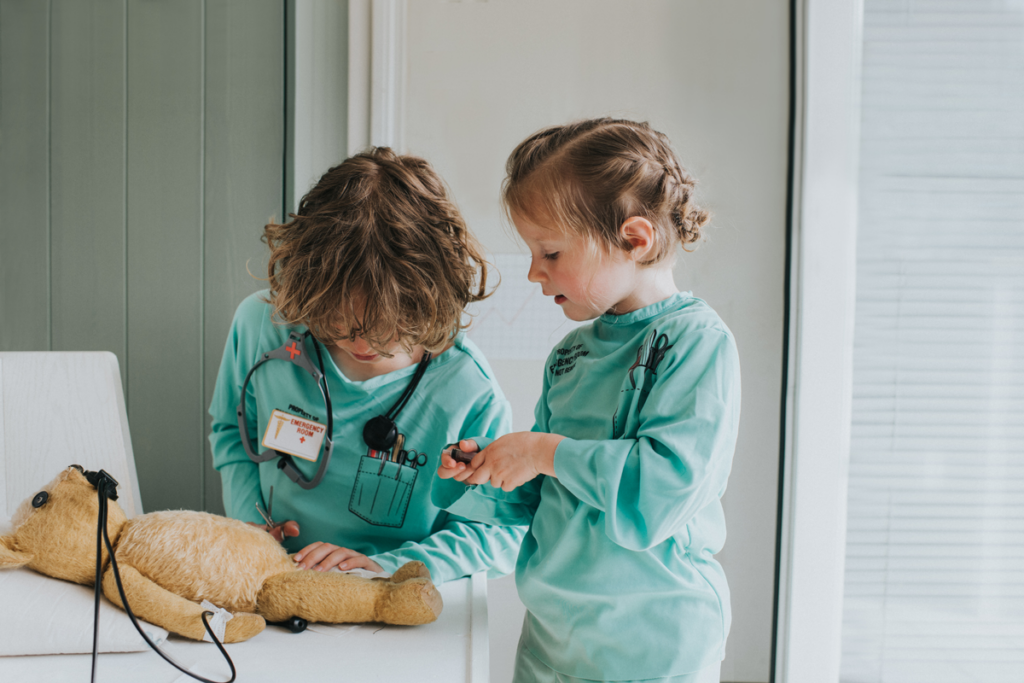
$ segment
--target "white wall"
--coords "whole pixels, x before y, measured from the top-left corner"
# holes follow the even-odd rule
[[[715,213],[708,241],[695,253],[680,255],[676,282],[712,304],[735,333],[741,355],[744,394],[740,436],[725,505],[730,538],[720,556],[732,588],[734,622],[722,675],[724,681],[769,681],[775,551],[783,324],[788,98],[788,3],[783,0],[719,0],[715,2],[576,0],[491,0],[487,2],[412,1],[407,7],[404,138],[406,150],[427,157],[447,180],[471,227],[492,253],[516,251],[519,245],[501,222],[497,197],[506,156],[519,141],[540,127],[584,117],[611,115],[647,120],[673,140],[683,162],[699,181],[699,197]],[[509,681],[521,610],[513,601],[508,578],[491,584],[492,681]],[[500,381],[513,403],[517,428],[528,428],[541,380],[541,361],[492,360]],[[525,273],[502,273],[507,282]]]

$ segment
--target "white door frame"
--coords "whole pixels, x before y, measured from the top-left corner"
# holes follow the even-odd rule
[[[370,145],[390,147],[400,153],[405,152],[404,129],[404,97],[406,85],[406,0],[349,0],[349,33],[348,71],[349,93],[348,120],[348,151],[350,156]]]
[[[855,296],[858,162],[860,115],[860,74],[863,15],[863,0],[796,0],[796,89],[791,280],[791,310],[786,439],[784,451],[778,634],[775,680],[786,683],[833,683],[839,680],[845,551]]]

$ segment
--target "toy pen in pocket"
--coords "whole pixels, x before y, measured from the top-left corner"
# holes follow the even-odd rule
[[[391,455],[391,459],[392,461],[401,465],[403,460],[402,453],[402,448],[404,444],[405,438],[404,434],[398,433]]]

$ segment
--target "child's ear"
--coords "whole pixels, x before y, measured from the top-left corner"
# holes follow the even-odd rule
[[[623,239],[631,245],[630,257],[636,261],[644,261],[651,253],[655,249],[656,231],[653,225],[648,219],[638,216],[634,216],[626,219],[620,227],[620,233]]]
[[[21,567],[29,563],[33,558],[32,554],[14,550],[14,536],[4,536],[0,538],[0,569],[12,569]]]

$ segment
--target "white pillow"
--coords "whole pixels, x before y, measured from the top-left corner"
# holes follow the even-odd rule
[[[14,569],[0,569],[0,656],[92,653],[95,589],[45,576],[25,568]],[[100,629],[98,645],[99,652],[129,652],[147,650],[148,646],[139,634],[126,613],[102,596],[100,607]],[[159,645],[167,638],[167,631],[140,620],[140,624],[150,639]]]

